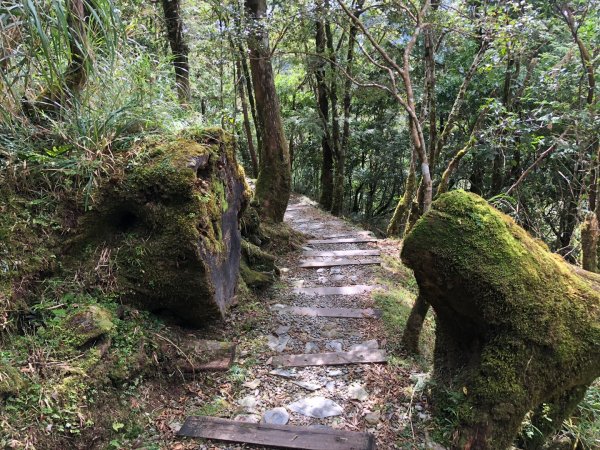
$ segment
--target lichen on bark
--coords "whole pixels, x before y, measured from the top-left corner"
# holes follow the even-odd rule
[[[453,448],[506,449],[518,433],[523,419],[529,411],[537,412],[545,404],[554,421],[536,437],[524,440],[526,448],[539,448],[540,442],[570,414],[587,388],[600,373],[600,295],[594,273],[580,273],[548,250],[544,244],[530,236],[510,218],[496,210],[478,196],[461,191],[452,191],[435,200],[431,211],[420,219],[405,240],[401,258],[415,273],[421,294],[436,312],[436,341],[434,361],[434,377],[438,416],[444,416],[444,392],[459,392],[460,402],[454,406],[456,426]]]

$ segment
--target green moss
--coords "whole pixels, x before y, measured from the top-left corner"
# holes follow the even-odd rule
[[[241,170],[235,159],[234,137],[218,129],[193,129],[183,131],[179,139],[165,143],[159,142],[141,143],[122,160],[117,162],[115,174],[98,189],[101,194],[93,212],[84,219],[85,233],[78,238],[77,248],[105,246],[114,256],[118,289],[125,294],[125,298],[137,305],[152,311],[163,310],[196,324],[207,318],[221,315],[232,294],[223,290],[221,285],[228,276],[223,275],[225,265],[237,270],[236,256],[229,253],[236,250],[238,237],[231,235],[238,214],[248,202],[248,189]],[[224,228],[229,234],[224,237]]]
[[[459,427],[465,430],[490,428],[490,421],[505,433],[502,438],[495,436],[493,445],[488,442],[489,448],[503,448],[515,433],[525,413],[567,389],[588,385],[600,371],[600,324],[598,320],[600,301],[600,294],[588,279],[580,276],[558,256],[551,254],[543,243],[532,238],[509,217],[497,211],[481,198],[462,191],[452,191],[435,201],[430,212],[420,219],[405,240],[402,257],[409,267],[413,268],[422,293],[437,312],[435,367],[437,381],[448,390],[465,390],[464,409],[475,411],[471,419],[465,418]]]
[[[88,305],[75,312],[65,319],[60,328],[65,331],[68,336],[66,340],[78,348],[92,340],[108,334],[113,330],[114,326],[111,313],[107,310],[101,307],[94,305]]]
[[[26,385],[25,379],[19,370],[8,364],[4,363],[0,363],[0,398],[5,396],[18,394],[20,390],[24,389]]]

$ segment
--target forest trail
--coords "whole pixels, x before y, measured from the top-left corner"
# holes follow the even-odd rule
[[[199,448],[263,448],[252,446],[230,446],[234,443],[259,443],[286,448],[342,449],[405,448],[397,446],[398,430],[406,425],[406,410],[390,409],[391,399],[398,396],[398,390],[405,389],[411,373],[388,365],[380,312],[375,306],[370,292],[375,289],[380,253],[377,240],[371,234],[319,209],[304,197],[295,197],[286,212],[285,220],[291,227],[308,235],[309,239],[300,253],[294,253],[283,263],[288,267],[281,267],[281,285],[269,299],[269,333],[266,340],[269,348],[258,356],[242,352],[242,358],[256,357],[261,361],[253,373],[254,379],[248,379],[234,401],[245,411],[229,420],[217,419],[189,419],[180,431],[180,435],[226,439],[229,443],[211,441],[213,446]],[[270,421],[274,427],[265,426]]]

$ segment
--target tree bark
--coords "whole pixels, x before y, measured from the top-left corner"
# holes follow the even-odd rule
[[[258,159],[254,145],[252,132],[249,120],[247,100],[245,95],[244,84],[245,81],[241,71],[241,64],[239,60],[236,63],[237,71],[240,77],[239,81],[237,83],[242,108],[243,118],[243,123],[251,162],[252,166],[253,176],[258,177],[259,170]]]
[[[416,176],[416,155],[412,151],[410,164],[404,192],[396,207],[387,229],[387,235],[393,237],[402,238],[404,233],[417,187]]]
[[[316,30],[315,41],[317,57],[315,75],[317,86],[317,99],[318,107],[323,129],[323,134],[321,140],[322,154],[320,184],[321,182],[320,204],[326,210],[330,210],[332,205],[333,195],[333,148],[332,150],[333,141],[331,133],[329,129],[329,101],[328,90],[326,80],[326,64],[325,55],[326,45],[325,26],[323,21],[320,18],[316,23]],[[317,1],[317,16],[322,17],[324,13],[323,1]]]
[[[590,212],[587,216],[582,226],[581,231],[582,261],[582,265],[583,269],[592,272],[598,272],[598,248],[600,232],[598,219],[597,218],[595,212]]]
[[[249,24],[248,45],[250,52],[250,65],[258,115],[261,128],[262,144],[258,179],[256,185],[255,199],[258,204],[260,214],[264,219],[275,222],[282,222],[290,195],[291,187],[291,176],[288,144],[285,139],[281,117],[279,100],[275,89],[274,78],[270,56],[268,35],[263,22],[266,18],[266,0],[245,0],[245,4],[248,14]]]
[[[69,42],[69,46],[71,55],[71,59],[65,75],[66,80],[65,83],[68,90],[74,94],[78,94],[83,88],[87,81],[88,75],[86,65],[88,58],[86,49],[87,45],[87,37],[85,28],[86,16],[86,9],[83,0],[70,0],[68,3],[69,14],[68,19],[69,28],[71,36]]]
[[[330,65],[330,81],[328,87],[331,115],[331,146],[335,160],[334,171],[334,179],[332,179],[331,203],[328,209],[332,210],[335,193],[335,185],[334,180],[339,177],[338,172],[341,171],[342,177],[344,170],[342,166],[345,162],[345,158],[341,158],[340,154],[341,140],[338,111],[337,73],[337,62],[336,53],[334,47],[333,36],[331,28],[331,23],[325,20],[325,31],[328,54]],[[329,8],[329,2],[326,0],[326,7]],[[343,194],[343,178],[342,179],[342,196]]]
[[[57,83],[45,88],[33,103],[24,102],[23,106],[26,113],[35,116],[36,111],[43,111],[50,114],[56,113],[61,107],[66,105],[80,94],[87,82],[89,61],[88,42],[86,22],[90,12],[83,0],[67,0],[67,7],[68,14],[67,19],[69,31],[68,39],[70,58],[68,65],[61,79]]]
[[[334,180],[334,187],[332,209],[333,215],[340,215],[343,211],[344,199],[345,195],[344,188],[346,157],[349,145],[351,108],[352,100],[352,82],[350,78],[346,77],[344,84],[343,113],[344,121],[341,140],[338,151],[336,170]],[[349,31],[347,54],[346,57],[346,72],[351,78],[353,71],[354,50],[358,28],[353,21]],[[364,0],[358,0],[354,10],[354,15],[359,19],[364,5]]]
[[[429,309],[429,305],[425,300],[423,296],[419,295],[416,299],[406,323],[402,338],[402,342],[406,351],[411,354],[419,354],[419,340],[425,318]]]
[[[188,59],[189,49],[183,37],[183,21],[181,15],[181,0],[161,0],[163,11],[164,12],[167,35],[172,54],[176,86],[179,100],[182,105],[188,104],[190,99],[189,63]]]

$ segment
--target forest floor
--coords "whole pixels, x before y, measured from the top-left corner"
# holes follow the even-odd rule
[[[383,265],[351,265],[327,268],[299,268],[302,252],[289,253],[278,261],[282,276],[274,287],[261,294],[256,301],[239,305],[218,332],[222,336],[211,336],[237,341],[237,355],[233,367],[226,373],[201,374],[195,381],[182,383],[179,392],[163,392],[149,387],[145,402],[155,404],[154,424],[159,433],[160,447],[174,449],[226,449],[259,448],[247,445],[188,439],[174,436],[188,415],[206,415],[251,422],[264,421],[265,413],[274,408],[285,408],[284,416],[289,415],[289,425],[322,426],[345,430],[369,432],[374,434],[379,449],[441,448],[431,442],[429,437],[432,426],[425,394],[422,390],[428,365],[427,358],[433,341],[432,324],[429,320],[423,337],[424,358],[420,362],[400,355],[399,338],[413,299],[416,285],[410,274],[399,264],[399,241],[379,241],[370,243],[348,243],[329,245],[307,244],[303,251],[315,251],[380,249]],[[364,236],[368,233],[345,221],[320,210],[303,197],[294,197],[284,220],[292,227],[316,239],[337,235]],[[388,363],[300,367],[275,371],[270,363],[272,356],[347,351],[358,345],[387,350]],[[382,312],[382,318],[340,318],[293,315],[281,311],[283,305],[301,307],[358,308],[379,308]],[[312,418],[292,411],[289,405],[295,402],[320,396],[334,402],[338,413],[328,418]],[[377,285],[381,287],[375,291],[357,295],[307,295],[293,292],[294,288],[304,288],[349,285]]]

